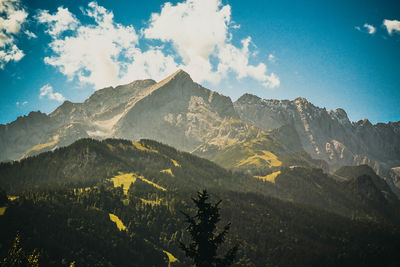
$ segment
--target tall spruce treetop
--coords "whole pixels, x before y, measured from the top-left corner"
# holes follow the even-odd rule
[[[191,236],[192,240],[187,246],[180,241],[180,244],[186,255],[192,259],[197,267],[216,266],[214,267],[231,266],[237,254],[238,247],[236,246],[228,250],[226,254],[222,257],[217,257],[217,249],[225,240],[226,235],[228,232],[230,227],[230,223],[224,226],[223,230],[217,234],[216,227],[217,229],[217,224],[220,220],[219,207],[221,200],[214,204],[208,202],[209,196],[206,190],[201,191],[197,193],[197,198],[192,198],[197,208],[197,213],[195,216],[191,216],[183,212],[182,212],[186,218],[186,222],[189,223],[187,229]]]

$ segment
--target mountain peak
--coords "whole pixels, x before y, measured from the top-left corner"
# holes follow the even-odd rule
[[[247,93],[243,94],[239,99],[238,98],[236,102],[239,103],[243,103],[257,101],[261,100],[261,98],[255,95]]]
[[[306,104],[304,103],[309,103],[307,99],[303,97],[298,97],[293,101],[296,103],[301,103]]]
[[[172,80],[170,79],[175,79],[179,78],[180,79],[184,78],[192,80],[191,79],[191,78],[189,74],[183,70],[182,69],[178,69],[177,71],[166,78],[167,79]]]
[[[354,124],[357,126],[366,127],[371,127],[373,126],[371,122],[366,118],[365,118],[361,120],[360,120]]]
[[[178,84],[176,83],[180,83],[182,84],[187,82],[192,83],[194,83],[189,74],[184,71],[180,69],[166,78],[157,83],[152,86],[149,92],[156,91],[160,88],[162,88],[169,84],[174,87]]]
[[[349,121],[346,111],[341,108],[337,108],[335,111],[331,110],[328,111],[328,113],[331,117],[331,118],[335,119],[341,123],[350,125],[351,124],[350,119]]]

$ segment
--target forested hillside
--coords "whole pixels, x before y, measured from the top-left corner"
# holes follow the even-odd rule
[[[156,266],[179,265],[186,266],[191,264],[179,247],[179,241],[185,241],[189,238],[181,211],[193,214],[194,208],[190,198],[195,196],[196,191],[206,188],[210,193],[214,202],[221,199],[222,225],[231,222],[231,229],[221,251],[238,243],[239,251],[235,262],[235,266],[322,266],[345,265],[393,266],[400,263],[400,259],[396,250],[400,245],[398,202],[391,191],[374,184],[376,177],[372,170],[347,170],[336,177],[325,174],[321,169],[295,166],[282,167],[272,180],[262,179],[262,172],[258,175],[228,171],[209,161],[151,140],[131,141],[115,139],[104,140],[82,139],[69,146],[22,160],[0,165],[0,187],[6,191],[2,193],[0,207],[3,213],[0,217],[1,257],[5,264],[14,258],[24,258],[15,251],[22,251],[26,258],[37,256],[40,265],[83,266]],[[21,250],[12,249],[18,239]],[[358,173],[353,177],[345,173]]]

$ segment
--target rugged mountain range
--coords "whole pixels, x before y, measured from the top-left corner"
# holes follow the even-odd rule
[[[207,89],[192,81],[189,75],[180,70],[158,83],[152,80],[139,80],[123,86],[105,88],[97,91],[83,103],[65,102],[49,115],[38,112],[33,112],[7,125],[0,125],[0,161],[19,159],[70,144],[79,139],[88,137],[102,139],[111,137],[135,140],[146,138],[157,140],[175,147],[210,159],[227,168],[247,170],[260,175],[266,175],[283,167],[308,165],[334,171],[344,165],[369,164],[380,176],[385,177],[395,191],[400,185],[399,177],[400,155],[400,122],[373,125],[367,120],[351,123],[344,110],[328,111],[313,105],[303,98],[298,98],[292,101],[284,100],[265,100],[247,93],[233,103],[230,98]]]
[[[393,188],[399,187],[400,183],[396,169],[400,164],[400,121],[395,123],[389,122],[388,124],[380,123],[373,125],[366,119],[355,122],[350,122],[345,111],[339,108],[334,111],[328,111],[324,108],[317,107],[303,98],[298,98],[292,101],[284,100],[265,100],[253,95],[245,94],[234,103],[235,109],[242,120],[251,122],[266,131],[286,125],[292,125],[299,135],[302,146],[313,158],[324,160],[328,163],[331,171],[335,171],[342,166],[366,164],[374,168],[379,175],[387,177]]]

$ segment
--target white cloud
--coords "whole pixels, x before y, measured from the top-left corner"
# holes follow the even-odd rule
[[[11,61],[19,61],[24,55],[23,51],[18,48],[15,43],[15,36],[19,34],[21,29],[21,25],[25,23],[28,13],[24,9],[20,7],[20,3],[19,0],[0,0],[0,15],[1,13],[0,22],[0,69],[4,68],[5,64]]]
[[[39,96],[41,99],[46,96],[48,99],[55,100],[59,102],[61,102],[65,101],[65,99],[63,95],[57,92],[53,92],[53,88],[51,85],[47,84],[40,88],[40,96]]]
[[[166,3],[159,14],[152,14],[147,28],[141,30],[140,37],[136,32],[133,26],[125,26],[115,22],[113,13],[94,2],[89,3],[88,8],[83,11],[84,15],[93,20],[92,24],[83,25],[68,9],[60,8],[54,15],[45,10],[36,17],[48,27],[46,31],[53,39],[49,46],[54,54],[44,59],[46,63],[55,67],[70,79],[77,79],[82,82],[93,84],[98,89],[108,86],[112,86],[137,79],[150,78],[159,80],[181,68],[188,72],[196,82],[206,81],[217,83],[231,72],[239,78],[252,77],[265,86],[279,86],[279,79],[275,74],[266,75],[267,67],[263,62],[253,65],[248,62],[254,54],[249,52],[250,37],[243,40],[241,49],[232,44],[232,36],[230,30],[237,27],[230,22],[231,10],[229,5],[223,6],[219,0],[188,0],[176,5]],[[162,42],[162,46],[148,46],[145,50],[139,47],[139,41],[148,45],[151,39],[156,39]],[[58,17],[61,10],[66,22],[57,26]],[[175,54],[165,48],[172,44]]]
[[[355,29],[358,31],[370,34],[372,35],[373,34],[376,32],[376,28],[372,25],[365,23],[362,27],[364,28],[358,27],[360,26],[355,26]]]
[[[280,85],[279,78],[274,74],[266,75],[267,67],[264,63],[260,63],[256,66],[249,64],[249,45],[251,41],[250,36],[242,41],[242,48],[240,49],[231,44],[226,44],[220,48],[219,57],[218,71],[225,77],[228,71],[232,71],[237,74],[237,78],[240,79],[247,77],[250,77],[261,82],[264,86],[269,87],[276,87]]]
[[[17,107],[22,106],[24,106],[28,104],[28,101],[25,101],[21,102],[17,101],[16,104]]]
[[[178,54],[182,58],[183,64],[182,68],[189,72],[195,81],[208,81],[214,83],[218,83],[221,79],[226,77],[229,71],[235,73],[238,79],[246,77],[251,77],[259,81],[265,85],[277,85],[276,81],[271,83],[268,82],[272,76],[266,75],[267,68],[265,64],[261,63],[254,65],[249,64],[250,55],[249,50],[250,37],[242,40],[242,48],[239,48],[232,44],[232,33],[229,32],[230,28],[238,29],[238,25],[231,25],[231,6],[222,4],[220,0],[188,0],[174,5],[168,2],[162,7],[161,13],[152,13],[148,28],[142,31],[146,38],[155,39],[171,43]],[[212,56],[218,60],[217,72],[216,73],[211,62]]]
[[[363,26],[366,28],[369,34],[374,34],[376,32],[376,28],[373,26],[369,24],[365,23]]]
[[[126,82],[130,82],[135,79],[149,78],[160,79],[175,71],[178,67],[172,56],[167,56],[162,53],[160,47],[154,47],[150,48],[144,53],[137,47],[139,39],[133,26],[124,26],[114,22],[114,17],[113,13],[98,5],[94,2],[91,2],[88,9],[85,11],[85,15],[93,19],[95,24],[85,25],[81,25],[78,23],[75,29],[69,28],[71,31],[70,35],[63,37],[52,34],[52,29],[50,24],[49,33],[53,38],[50,46],[55,55],[45,58],[46,63],[58,68],[62,73],[71,79],[76,78],[82,82],[93,84],[97,90],[110,85],[114,86]],[[72,17],[72,14],[66,16],[67,9],[64,13],[64,17]]]
[[[387,30],[389,35],[392,35],[393,32],[397,32],[400,33],[400,21],[398,20],[389,20],[385,19],[383,22],[383,24],[386,28]]]
[[[179,56],[181,57],[184,65],[184,69],[190,73],[194,80],[199,81],[205,80],[215,83],[219,82],[220,76],[212,71],[212,66],[209,59],[212,54],[216,56],[216,48],[223,47],[228,37],[228,25],[230,21],[231,10],[229,5],[221,7],[220,0],[190,0],[174,5],[168,2],[163,6],[160,13],[153,13],[151,16],[149,27],[143,30],[144,36],[147,38],[160,40],[164,42],[171,42]]]
[[[20,60],[24,57],[24,55],[23,51],[18,48],[15,44],[13,44],[6,47],[4,48],[6,49],[0,49],[0,69],[5,67],[4,66],[5,64],[11,61],[16,61],[16,62]],[[1,35],[0,37],[1,39]]]
[[[38,36],[34,33],[27,30],[26,30],[23,32],[27,35],[28,39],[36,39],[37,37]]]
[[[54,32],[59,32],[59,30],[53,30],[51,24],[48,32],[55,39],[49,44],[55,55],[45,58],[45,63],[58,67],[60,71],[71,79],[77,77],[81,82],[85,82],[93,84],[99,89],[106,86],[112,85],[116,85],[119,79],[120,65],[125,64],[122,62],[118,62],[118,58],[137,44],[138,38],[133,27],[129,26],[125,27],[119,24],[113,23],[113,13],[107,11],[93,2],[89,4],[89,9],[86,14],[95,20],[96,24],[84,26],[75,24],[76,25],[68,29],[74,30],[72,35],[60,39]],[[63,17],[73,17],[66,8],[63,12]],[[60,29],[65,29],[65,27],[60,27]],[[57,15],[48,15],[52,17]]]
[[[151,78],[159,81],[159,80],[163,79],[177,70],[179,66],[171,55],[166,55],[161,51],[162,47],[154,47],[145,52],[142,52],[138,49],[134,50],[134,53],[132,57],[134,60],[127,66],[127,70],[124,76],[121,80],[124,83],[128,83],[136,79]]]
[[[267,77],[267,78],[263,85],[266,87],[274,88],[280,86],[280,80],[278,76],[276,74],[272,73]]]
[[[73,14],[71,14],[67,8],[58,7],[57,12],[53,15],[49,14],[49,10],[40,10],[36,18],[39,23],[46,24],[49,28],[45,31],[54,37],[68,30],[75,30],[78,25],[78,21]]]
[[[269,54],[268,59],[269,61],[273,63],[276,62],[276,59],[274,55],[273,54]]]

